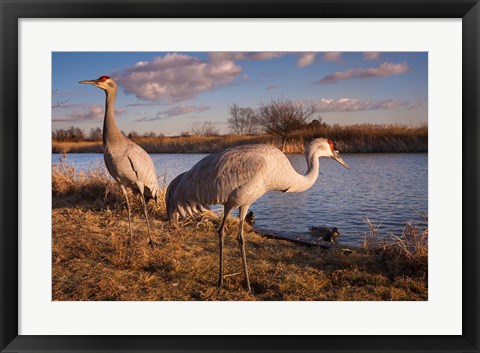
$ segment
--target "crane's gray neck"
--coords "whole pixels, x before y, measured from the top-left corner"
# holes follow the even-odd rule
[[[314,184],[318,177],[319,171],[319,159],[317,155],[308,151],[307,152],[306,157],[308,169],[305,175],[298,175],[297,179],[292,187],[287,190],[290,192],[302,192],[310,188]]]
[[[106,91],[106,98],[105,113],[103,129],[103,144],[106,145],[113,142],[118,139],[121,139],[122,135],[120,131],[117,126],[114,115],[114,108],[116,92]]]

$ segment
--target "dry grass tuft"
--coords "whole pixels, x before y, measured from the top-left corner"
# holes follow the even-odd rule
[[[57,164],[52,165],[52,184],[53,206],[57,207],[63,204],[77,203],[92,210],[114,210],[126,207],[126,202],[123,194],[117,183],[110,177],[105,167],[98,167],[91,170],[86,173],[83,171],[78,171],[74,165],[69,163],[65,154]],[[154,201],[148,203],[148,210],[150,214],[158,216],[165,212],[166,175],[158,177],[160,186],[162,187],[158,201],[155,205]],[[135,201],[131,204],[133,212],[142,211],[141,202],[139,196],[129,191],[129,199],[135,198]]]
[[[428,274],[428,217],[424,214],[422,222],[418,223],[410,222],[406,224],[401,235],[389,234],[391,240],[381,239],[377,239],[376,234],[381,225],[375,227],[368,218],[363,219],[370,229],[369,234],[364,237],[364,250],[374,254],[380,254],[383,259],[387,257],[391,260],[391,270],[395,273],[413,274],[414,273],[419,274],[426,279]]]
[[[362,249],[345,248],[340,246],[327,250],[316,247],[304,247],[285,241],[268,239],[247,229],[247,254],[253,293],[247,293],[243,280],[241,257],[236,239],[237,221],[229,218],[226,226],[225,253],[225,287],[218,293],[216,286],[218,267],[218,238],[215,231],[219,223],[219,219],[208,214],[175,227],[166,222],[164,200],[155,205],[150,201],[152,234],[157,244],[153,250],[147,244],[147,231],[139,200],[135,203],[132,220],[135,241],[128,243],[128,220],[122,193],[101,168],[84,175],[78,172],[65,161],[52,169],[53,208],[52,213],[52,299],[60,301],[107,300],[145,301],[174,300],[427,300],[428,296],[426,253],[412,258],[402,249],[402,245]],[[405,244],[411,253],[414,244],[426,241],[426,237],[406,226]]]
[[[386,250],[397,252],[400,256],[405,256],[412,259],[419,258],[428,257],[428,216],[425,214],[422,222],[415,222],[411,221],[406,224],[401,235],[399,236],[389,232],[390,241],[383,239],[378,239],[376,235],[381,225],[374,226],[368,217],[364,218],[364,222],[369,228],[369,234],[365,233],[364,239],[363,248],[373,250],[380,248]]]

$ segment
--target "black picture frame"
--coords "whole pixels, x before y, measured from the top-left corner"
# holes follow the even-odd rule
[[[344,0],[330,1],[258,0],[235,1],[217,0],[188,1],[134,0],[99,1],[77,0],[32,0],[28,1],[0,0],[1,24],[0,63],[1,67],[0,122],[0,253],[0,348],[2,352],[162,352],[265,352],[269,351],[290,352],[372,352],[479,352],[479,248],[478,215],[480,130],[479,125],[479,78],[480,6],[477,0]],[[462,120],[463,202],[462,264],[463,268],[462,317],[463,334],[459,336],[170,336],[28,336],[18,335],[18,138],[18,19],[23,18],[135,18],[235,18],[239,17],[270,18],[462,18],[463,112]]]

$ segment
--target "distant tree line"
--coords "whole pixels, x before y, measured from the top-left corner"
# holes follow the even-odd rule
[[[61,141],[68,141],[75,142],[82,141],[86,139],[86,135],[84,130],[83,130],[78,127],[73,127],[73,126],[67,129],[58,129],[53,131],[52,133],[52,137],[54,140]]]
[[[91,128],[90,131],[86,132],[82,129],[78,127],[71,126],[70,128],[64,129],[57,129],[52,132],[52,139],[62,142],[69,142],[92,141],[98,141],[102,140],[103,133],[101,128]],[[127,135],[122,130],[122,133],[130,138],[141,137],[156,137],[165,136],[161,133],[157,134],[151,131],[141,134],[135,131],[130,131]]]

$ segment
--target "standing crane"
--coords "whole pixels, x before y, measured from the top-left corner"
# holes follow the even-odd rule
[[[157,179],[153,163],[149,156],[142,148],[126,137],[121,132],[117,127],[114,115],[114,105],[117,92],[117,85],[114,80],[107,76],[102,76],[95,80],[85,80],[78,82],[84,84],[91,84],[105,91],[106,95],[105,112],[103,130],[103,137],[104,159],[107,168],[111,176],[118,182],[126,200],[128,212],[130,239],[133,239],[131,220],[131,211],[127,191],[127,187],[139,194],[141,198],[149,236],[149,243],[153,248],[153,243],[148,218],[146,205],[150,199],[157,199],[160,190]]]
[[[224,204],[223,218],[218,230],[219,242],[219,273],[218,286],[223,287],[223,262],[224,228],[227,218],[234,208],[239,208],[239,217],[238,240],[242,257],[244,274],[248,291],[251,291],[248,274],[243,231],[244,220],[250,205],[268,191],[299,192],[305,191],[313,185],[318,177],[319,169],[319,157],[331,157],[348,169],[348,166],[334,149],[333,142],[324,138],[318,138],[311,142],[306,151],[306,158],[308,169],[305,175],[297,173],[285,155],[278,149],[269,145],[247,145],[235,147],[221,152],[208,155],[186,172],[178,176],[170,184],[167,189],[167,213],[170,221],[177,222],[179,215],[183,217],[204,211],[214,204]]]

